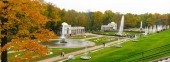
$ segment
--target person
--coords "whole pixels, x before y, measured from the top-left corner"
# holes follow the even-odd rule
[[[103,43],[103,46],[106,47],[106,45],[107,44]]]
[[[64,57],[64,52],[61,52],[61,57]]]

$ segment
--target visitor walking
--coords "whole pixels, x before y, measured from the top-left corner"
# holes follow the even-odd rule
[[[62,50],[61,55],[61,57],[64,57],[64,52]]]
[[[106,43],[104,41],[103,46],[106,47]]]

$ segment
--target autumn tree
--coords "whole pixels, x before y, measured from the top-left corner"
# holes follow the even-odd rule
[[[45,12],[44,10],[43,15],[45,15],[48,19],[49,20],[46,24],[46,29],[47,27],[50,31],[51,30],[57,34],[59,34],[59,29],[61,25],[61,18],[60,13],[61,15],[60,11],[61,12],[60,8],[56,7],[51,3],[47,3],[46,5],[45,3]]]
[[[74,26],[76,26],[77,22],[76,16],[77,18],[77,12],[74,10],[68,10],[65,14],[65,16],[64,16],[62,21],[65,22],[66,22],[71,25]]]
[[[94,26],[93,24],[94,28],[92,29],[99,30],[101,26],[103,23],[103,18],[104,20],[103,13],[99,11],[97,11],[93,13]]]
[[[114,17],[114,13],[110,10],[106,10],[104,13],[104,19],[103,24],[105,24],[105,25],[113,21]]]
[[[168,14],[168,25],[170,25],[170,14]]]
[[[152,15],[156,16],[155,17],[154,24],[157,25],[162,24],[162,22],[160,18],[161,14],[156,13]]]
[[[61,12],[60,8],[56,7],[51,3],[47,3],[45,7],[46,7],[46,11],[45,9],[44,14],[48,19],[55,20],[59,20],[60,18],[60,10]]]
[[[92,27],[94,23],[93,16],[93,12],[89,11],[87,14],[88,18],[88,24],[87,22],[88,27],[85,27],[89,30],[87,31],[92,31],[93,29],[93,27]]]
[[[77,26],[82,26],[86,27],[87,25],[88,18],[87,17],[86,13],[80,12],[76,18],[78,23],[77,22]]]
[[[143,23],[142,23],[144,27],[147,27],[147,23],[146,22],[148,17],[148,13],[144,13],[146,14],[141,14],[139,15],[140,19]]]
[[[151,14],[148,14],[147,17],[146,22],[147,26],[153,26],[154,25],[154,21],[155,17]]]
[[[59,10],[61,9],[57,7],[50,3],[46,3],[48,4],[45,4],[45,8],[46,8],[43,14],[44,15],[51,21],[49,21],[47,22],[46,27],[51,30],[55,32],[55,33],[59,33],[59,29],[62,27],[60,27],[62,22],[65,22],[73,26],[84,26],[86,29],[86,31],[94,31],[99,30],[102,24],[105,24],[106,25],[111,22],[116,22],[118,25],[119,26],[121,19],[121,18],[123,14],[122,14],[118,12],[112,12],[112,10],[107,10],[103,13],[99,11],[91,12],[92,11],[86,12],[79,12],[72,9],[70,10],[64,10],[66,9]],[[124,14],[125,16],[125,28],[133,28],[138,27],[140,26],[140,22],[143,21],[143,27],[155,25],[165,24],[167,25],[169,21],[169,19],[168,14],[162,14],[156,13],[154,14],[148,13],[137,15],[139,14],[126,13],[128,14]]]
[[[29,61],[38,57],[46,55],[48,52],[47,47],[43,46],[41,43],[45,41],[48,41],[49,38],[54,38],[56,37],[54,33],[49,30],[48,30],[44,28],[45,23],[49,20],[41,13],[44,11],[44,4],[42,0],[8,0],[10,1],[5,0],[1,0],[0,3],[0,17],[1,23],[0,21],[1,29],[1,61],[4,62],[11,61],[16,62]],[[11,51],[22,52],[22,54],[20,53],[16,53],[10,58],[8,58],[10,60],[7,60],[7,52],[9,50]]]
[[[162,14],[164,15],[161,15],[160,19],[162,20],[162,24],[164,25],[168,25],[168,15],[166,14]]]
[[[138,23],[141,21],[139,16],[135,14],[128,13],[126,14],[125,15],[125,28],[133,28],[138,27]]]

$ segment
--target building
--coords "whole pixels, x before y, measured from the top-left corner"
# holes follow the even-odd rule
[[[117,24],[114,22],[112,22],[107,25],[103,25],[101,26],[101,30],[106,31],[118,30],[117,29]]]
[[[72,27],[70,26],[72,25],[69,25],[65,22],[63,22],[62,25],[62,35],[67,36],[76,35],[77,34],[81,34],[85,33],[85,27],[78,26]]]
[[[85,33],[85,27],[77,26],[73,27],[71,27],[71,35],[81,34]]]

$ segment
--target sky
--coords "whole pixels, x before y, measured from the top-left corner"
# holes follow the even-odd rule
[[[150,13],[158,13],[163,14],[170,13],[170,0],[46,0],[44,1],[49,2],[62,9],[65,8],[63,9],[69,10],[74,9],[74,10],[82,12],[83,10],[83,12],[94,11],[99,11],[103,12],[107,10],[112,10],[114,12],[119,12],[124,14],[129,13],[137,14]]]

